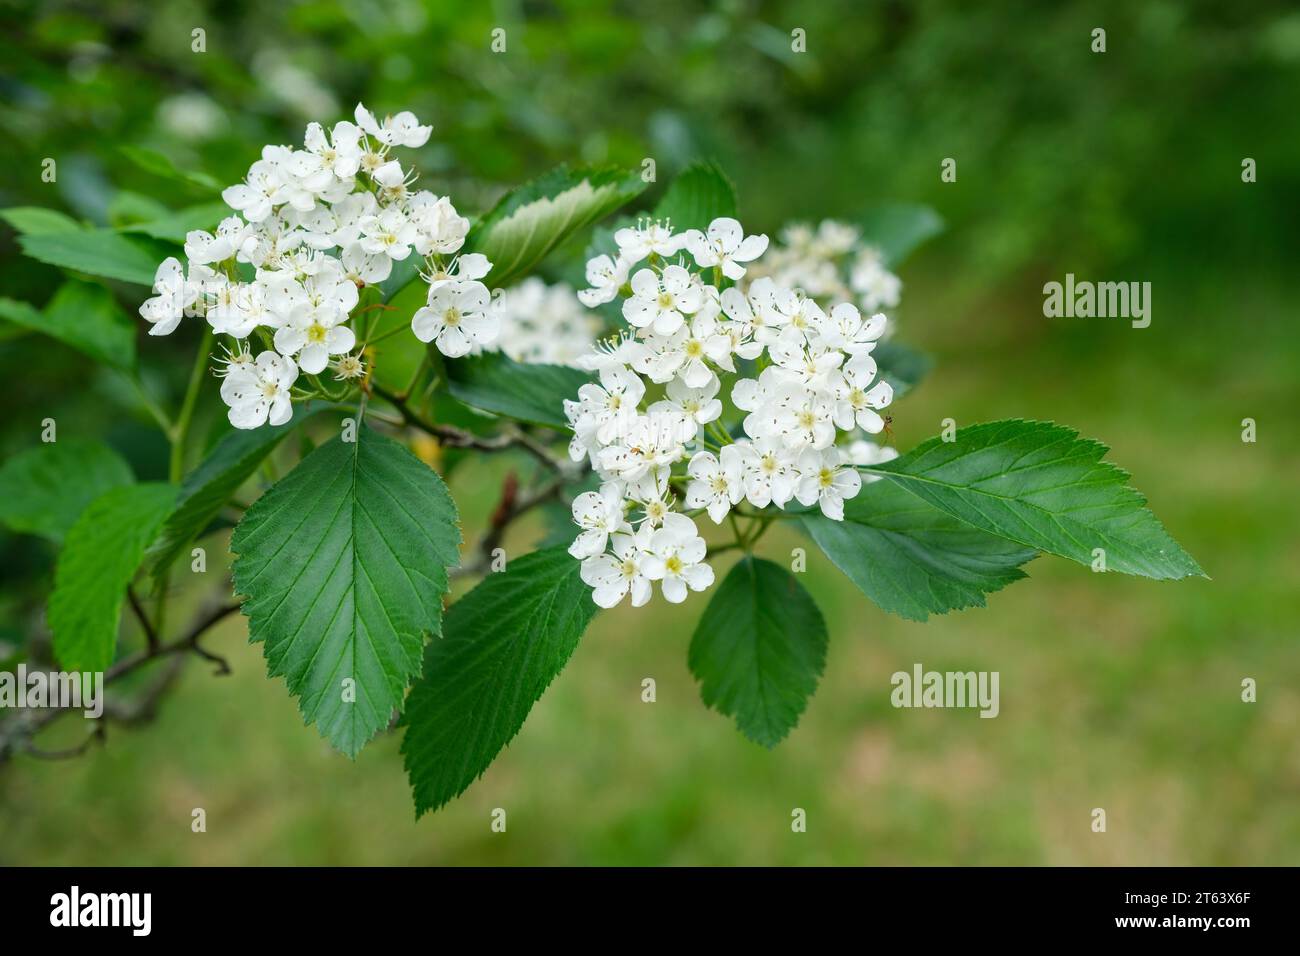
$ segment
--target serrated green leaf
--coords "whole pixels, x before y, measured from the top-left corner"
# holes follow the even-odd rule
[[[858,220],[865,241],[881,250],[886,265],[895,269],[917,248],[926,241],[944,230],[945,223],[938,213],[928,206],[908,204],[887,204],[873,208]]]
[[[250,639],[263,643],[270,676],[284,676],[305,720],[314,724],[333,746],[352,757],[390,720],[419,665],[425,636],[440,634],[443,596],[448,589],[447,567],[457,564],[460,538],[455,507],[440,477],[399,443],[363,428],[352,443],[336,438],[316,448],[247,511],[232,536],[234,585],[250,623]]]
[[[525,422],[568,430],[563,403],[565,399],[576,400],[578,388],[592,379],[580,370],[558,365],[517,363],[497,351],[467,358],[446,360],[449,392],[458,400],[475,408]]]
[[[563,166],[508,193],[472,228],[464,251],[484,253],[494,265],[486,280],[492,287],[503,287],[527,273],[569,236],[612,213],[643,191],[646,185],[639,173],[615,167],[569,169]]]
[[[132,483],[134,477],[128,464],[107,445],[79,439],[65,439],[34,447],[10,457],[0,469],[0,521],[16,532],[40,535],[57,542],[62,540],[88,505],[107,490]]]
[[[311,413],[299,405],[292,420],[280,426],[267,426],[246,430],[236,429],[222,436],[201,463],[182,480],[176,506],[149,549],[147,559],[151,571],[156,574],[167,567],[208,526],[239,487],[253,474],[270,452]]]
[[[932,361],[929,356],[908,346],[892,341],[887,341],[879,344],[871,353],[877,364],[880,376],[892,386],[895,398],[901,397],[917,385],[929,371],[932,365]]]
[[[128,229],[132,226],[161,218],[170,214],[169,208],[156,198],[127,190],[122,190],[114,194],[107,210],[108,226],[121,230]]]
[[[109,290],[98,284],[68,279],[41,312],[24,302],[0,298],[0,319],[56,339],[95,360],[123,370],[131,370],[136,360],[134,323],[118,304]]]
[[[422,676],[411,689],[403,722],[407,726],[401,748],[414,794],[417,816],[444,805],[470,787],[521,728],[529,711],[570,657],[596,609],[588,587],[580,581],[580,563],[561,547],[535,552],[510,561],[505,571],[490,574],[448,610],[442,637],[429,643]]]
[[[695,162],[674,178],[665,194],[655,208],[652,216],[657,219],[671,221],[674,232],[683,232],[690,229],[706,230],[713,220],[720,217],[737,218],[737,201],[734,187],[724,172],[713,162]]]
[[[868,597],[885,610],[911,620],[924,621],[928,615],[985,604],[984,596],[1026,576],[1019,567],[1034,557],[1037,552],[967,525],[892,483],[882,480],[864,486],[856,497],[846,502],[844,521],[834,521],[820,514],[809,514],[801,520],[822,551]]]
[[[769,561],[748,555],[735,565],[714,594],[699,621],[690,646],[688,664],[699,683],[704,704],[734,718],[740,731],[750,740],[769,748],[780,742],[798,722],[824,668],[828,637],[825,623],[815,603],[790,572]]]
[[[21,234],[36,235],[80,230],[81,226],[76,220],[59,211],[42,207],[11,207],[0,211],[0,218]]]
[[[1106,569],[1161,579],[1175,579],[1204,573],[1193,559],[1172,539],[1152,512],[1145,508],[1145,497],[1127,485],[1128,474],[1102,458],[1108,448],[1099,442],[1081,438],[1075,430],[1049,422],[1008,420],[961,427],[952,443],[933,437],[898,459],[861,470],[886,476],[910,492],[965,523],[1028,547],[1092,565],[1096,548],[1104,552]]]
[[[158,265],[168,254],[151,241],[139,238],[131,238],[115,230],[97,229],[21,235],[18,242],[25,254],[42,262],[79,272],[152,287]]]
[[[168,484],[148,483],[111,488],[88,505],[68,533],[57,562],[54,587],[46,616],[52,633],[54,654],[64,670],[103,671],[113,662],[126,588],[139,568],[147,545],[153,538],[174,503],[176,488]]]
[[[122,145],[117,148],[124,156],[142,170],[158,177],[191,187],[202,192],[220,192],[223,187],[216,179],[204,173],[182,171],[165,155],[157,151],[132,145]]]

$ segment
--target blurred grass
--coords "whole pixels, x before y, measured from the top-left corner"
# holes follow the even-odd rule
[[[377,741],[350,764],[303,726],[281,681],[270,681],[239,620],[230,621],[208,643],[233,661],[235,675],[216,679],[194,661],[152,727],[113,731],[106,747],[64,764],[23,759],[0,772],[0,864],[1295,864],[1300,861],[1300,659],[1293,648],[1300,611],[1295,378],[1300,342],[1285,320],[1294,310],[1281,289],[1222,282],[1220,296],[1180,302],[1157,281],[1152,327],[1135,331],[1119,320],[1044,320],[1038,278],[974,297],[953,291],[946,262],[927,255],[909,272],[902,335],[939,359],[931,378],[895,408],[894,429],[904,449],[936,431],[945,416],[963,423],[1012,415],[1060,420],[1106,442],[1169,528],[1213,578],[1172,583],[1099,575],[1056,558],[1038,558],[1028,568],[1031,578],[991,597],[990,606],[914,625],[875,610],[812,548],[804,582],[822,606],[832,635],[826,674],[797,730],[771,753],[743,740],[728,720],[703,708],[685,662],[691,630],[705,600],[601,614],[513,743],[466,796],[416,823],[394,734]],[[999,670],[1002,714],[989,721],[970,711],[898,711],[889,706],[889,675],[918,661],[930,669]],[[459,472],[452,486],[471,525],[492,505],[491,473]],[[806,542],[785,528],[766,537],[762,552],[778,560]],[[1259,703],[1240,702],[1240,681],[1249,675],[1259,682]],[[1242,444],[1239,422],[1248,415],[1259,422],[1259,442]],[[1090,832],[1092,808],[1107,809],[1108,833]],[[489,831],[495,806],[509,813],[506,834]],[[795,806],[809,814],[806,834],[789,830]],[[657,703],[639,700],[644,677],[657,680]],[[189,830],[194,807],[207,810],[207,833]],[[511,542],[521,552],[539,533],[533,527]],[[71,722],[50,738],[76,739]]]

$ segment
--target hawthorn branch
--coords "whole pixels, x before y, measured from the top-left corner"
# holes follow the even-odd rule
[[[568,463],[556,457],[541,443],[521,429],[512,428],[497,435],[483,436],[452,425],[427,421],[413,411],[404,397],[373,383],[371,387],[374,393],[384,399],[396,409],[405,424],[438,439],[446,447],[471,449],[491,453],[519,447],[552,471],[572,476]]]
[[[147,648],[151,651],[156,652],[159,644],[157,633],[152,622],[143,607],[133,587],[128,584],[127,591],[127,596],[131,607],[141,626],[145,636]]]
[[[36,747],[34,739],[38,733],[67,714],[76,712],[77,708],[57,707],[21,713],[0,725],[0,764],[19,751],[44,759],[67,759],[84,753],[94,741],[105,739],[105,720],[110,719],[127,725],[151,720],[162,698],[175,682],[189,652],[217,664],[216,674],[230,674],[230,666],[224,658],[203,648],[199,643],[200,638],[221,620],[240,609],[240,604],[221,604],[198,615],[184,635],[168,643],[155,643],[141,651],[123,658],[104,672],[104,684],[109,684],[153,662],[168,659],[170,664],[146,689],[133,699],[125,702],[105,701],[103,717],[95,720],[93,729],[80,744],[67,749],[50,751]]]
[[[545,483],[532,489],[520,491],[515,473],[511,471],[503,482],[501,497],[489,521],[488,528],[480,538],[475,550],[477,557],[472,561],[450,570],[449,575],[454,578],[483,575],[490,570],[493,553],[500,545],[509,526],[517,519],[547,501],[558,497],[564,486],[570,479],[564,474],[557,475]]]

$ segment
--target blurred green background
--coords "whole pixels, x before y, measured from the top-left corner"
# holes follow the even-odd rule
[[[601,614],[515,741],[464,798],[416,823],[394,734],[349,763],[303,726],[281,681],[271,682],[237,618],[208,640],[235,665],[228,678],[193,660],[152,725],[111,731],[106,745],[66,763],[20,758],[0,767],[0,863],[393,864],[1294,864],[1300,861],[1300,529],[1295,261],[1300,174],[1300,13],[1289,3],[882,3],[422,3],[411,1],[0,3],[0,132],[7,145],[0,206],[45,205],[103,224],[196,200],[124,159],[119,144],[156,148],[185,168],[236,182],[263,142],[296,142],[306,121],[345,119],[358,99],[381,112],[411,109],[436,132],[414,159],[426,185],[474,213],[507,187],[563,161],[657,162],[660,185],[694,157],[714,157],[736,181],[747,231],[857,213],[882,200],[929,203],[949,227],[905,265],[901,336],[937,358],[931,377],[893,409],[895,440],[905,450],[941,427],[1016,415],[1065,422],[1101,440],[1212,579],[1165,583],[1098,575],[1053,557],[1032,561],[1029,580],[991,597],[989,607],[910,624],[873,609],[813,548],[805,581],[827,615],[832,641],[825,677],[795,733],[771,753],[743,740],[728,720],[704,709],[684,660],[702,600]],[[107,436],[145,479],[166,474],[166,447],[119,382],[50,340],[0,335],[0,453],[29,448],[47,414],[67,433]],[[1,536],[0,658],[38,641],[55,552],[40,540]],[[1002,715],[892,709],[889,676],[918,662],[933,670],[999,670]],[[1121,320],[1043,318],[1041,286],[1069,271],[1082,278],[1152,282],[1153,324],[1137,331]],[[22,258],[7,226],[0,235],[3,295],[43,304],[60,282],[58,271]],[[160,395],[179,395],[194,346],[180,335],[141,343],[143,370]],[[492,508],[502,461],[458,470],[452,484],[471,535]],[[763,552],[779,560],[805,541],[772,533]],[[73,743],[82,729],[67,721],[42,742]],[[536,523],[510,540],[516,554],[541,536]],[[58,184],[40,182],[42,158],[59,158]],[[1243,677],[1259,681],[1258,704],[1239,700]],[[508,832],[489,831],[492,808],[508,809]],[[640,702],[642,678],[657,679],[658,702]],[[1091,832],[1091,808],[1107,809],[1108,832]],[[1090,52],[1092,28],[1107,29],[1107,53]],[[121,286],[121,303],[134,314],[142,289]],[[790,832],[793,807],[808,811],[807,833]],[[208,832],[190,832],[192,808],[207,810]],[[939,181],[944,157],[958,160],[957,182]],[[1241,182],[1242,158],[1257,161],[1258,183]],[[206,53],[190,52],[193,28],[206,29]],[[1258,422],[1258,442],[1240,440],[1245,417]],[[794,28],[806,31],[807,53],[790,52]],[[496,27],[506,29],[506,53],[488,49]]]

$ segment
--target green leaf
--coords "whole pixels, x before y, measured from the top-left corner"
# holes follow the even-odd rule
[[[825,623],[815,603],[790,572],[769,561],[748,555],[735,565],[715,593],[699,621],[690,646],[688,661],[692,674],[700,681],[704,704],[734,718],[740,731],[750,740],[769,748],[780,742],[798,722],[824,668],[828,637]]]
[[[422,676],[411,689],[403,722],[406,730],[401,749],[414,794],[417,816],[442,806],[466,790],[481,775],[522,726],[530,710],[572,654],[596,607],[580,577],[580,563],[560,547],[513,558],[504,572],[491,573],[447,611],[443,637],[428,644]]]
[[[721,217],[737,218],[737,200],[733,185],[724,172],[713,162],[697,162],[689,166],[674,179],[652,214],[654,218],[670,220],[675,232],[683,232],[689,229],[705,230],[714,219]]]
[[[26,255],[43,262],[90,275],[105,277],[152,287],[158,265],[167,254],[154,243],[141,239],[133,239],[111,229],[97,229],[22,235],[18,242]]]
[[[311,413],[298,406],[294,419],[280,426],[267,426],[246,430],[237,429],[223,435],[203,461],[182,480],[177,505],[151,546],[147,557],[151,571],[156,574],[169,566],[212,521],[241,485],[250,478],[271,451]]]
[[[1171,538],[1155,516],[1145,508],[1145,497],[1126,484],[1129,475],[1114,465],[1101,460],[1108,447],[1096,441],[1080,438],[1075,430],[1049,422],[1006,420],[960,428],[951,443],[934,437],[896,460],[862,469],[891,479],[908,491],[967,524],[1028,547],[1092,565],[1096,548],[1104,550],[1106,569],[1161,579],[1175,579],[1204,573],[1194,560]]]
[[[122,370],[129,370],[135,365],[135,325],[118,304],[109,290],[98,284],[69,279],[63,284],[42,312],[24,302],[0,298],[0,318],[38,333],[46,334],[96,360]]]
[[[184,242],[188,232],[195,230],[211,231],[225,218],[234,213],[224,202],[212,202],[187,207],[158,218],[132,224],[121,227],[121,231],[145,234],[157,239],[179,242]]]
[[[176,494],[176,487],[158,482],[112,488],[91,502],[69,531],[59,557],[47,617],[56,658],[65,670],[98,671],[106,670],[113,661],[125,591],[139,567],[146,548],[170,510]]]
[[[220,192],[223,187],[215,178],[203,173],[182,171],[166,156],[154,150],[131,145],[122,145],[118,147],[122,155],[142,170],[158,177],[193,188],[201,192]]]
[[[118,454],[105,444],[77,439],[65,440],[39,445],[12,456],[0,468],[0,521],[15,532],[35,534],[60,542],[89,503],[111,488],[131,484],[134,480],[130,467]]]
[[[930,207],[910,204],[889,204],[876,207],[858,219],[865,241],[881,249],[886,265],[895,269],[907,256],[924,242],[943,231],[945,224],[942,218]]]
[[[459,359],[449,359],[445,362],[450,393],[457,399],[472,407],[525,422],[568,430],[563,404],[564,399],[576,400],[578,388],[592,380],[583,372],[566,366],[516,363],[502,353],[497,352]]]
[[[464,251],[484,253],[494,266],[486,279],[492,287],[503,287],[527,273],[569,236],[612,213],[643,191],[646,185],[639,173],[615,167],[569,169],[563,166],[506,194],[471,230]]]
[[[108,226],[120,230],[128,229],[132,226],[162,218],[170,213],[170,209],[156,198],[126,190],[121,190],[114,195],[107,209]]]
[[[351,756],[389,722],[413,676],[418,673],[425,635],[439,635],[448,568],[458,562],[459,533],[455,507],[440,477],[400,444],[366,428],[350,443],[337,438],[318,447],[246,512],[232,536],[234,585],[250,623],[250,639],[263,642],[270,677],[284,676],[306,722],[314,723],[335,748]]]
[[[36,235],[80,230],[81,226],[76,220],[59,211],[42,207],[11,207],[0,211],[0,218],[21,234]]]
[[[892,386],[896,398],[905,394],[917,385],[929,371],[933,363],[929,356],[908,346],[892,341],[881,342],[871,353],[877,364],[880,376]]]
[[[808,514],[802,520],[810,535],[831,561],[882,609],[911,620],[924,621],[930,615],[985,604],[984,596],[1026,576],[1019,567],[1034,557],[1036,552],[969,526],[888,481],[879,481],[864,486],[856,497],[846,502],[844,521],[834,521],[820,514]]]

